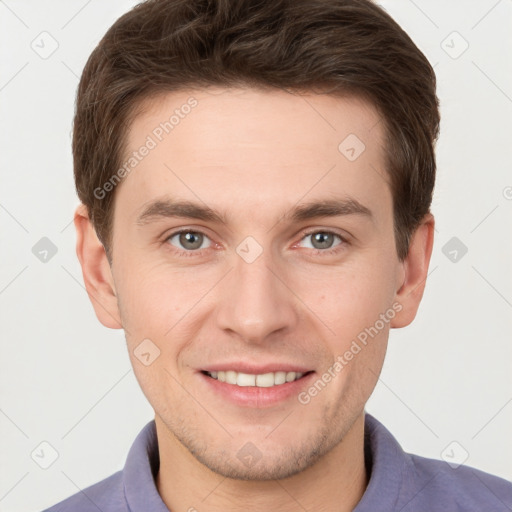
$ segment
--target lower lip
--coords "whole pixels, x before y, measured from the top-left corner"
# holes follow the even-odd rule
[[[199,375],[208,387],[225,399],[239,406],[257,408],[261,408],[270,407],[280,403],[292,397],[297,397],[301,390],[308,385],[314,375],[314,372],[307,373],[302,377],[294,381],[270,387],[262,387],[250,386],[244,387],[226,383],[213,378],[199,371]]]

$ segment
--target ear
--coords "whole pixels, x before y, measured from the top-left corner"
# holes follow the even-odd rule
[[[113,277],[104,247],[98,238],[91,222],[85,205],[81,204],[75,210],[74,221],[77,237],[76,252],[82,268],[83,277],[86,289],[95,311],[97,317],[104,326],[115,329],[122,328]]]
[[[397,312],[394,318],[391,322],[391,328],[397,328],[404,327],[410,324],[415,317],[424,292],[433,245],[435,220],[429,212],[423,219],[418,227],[413,234],[410,241],[408,253],[405,259],[402,263],[402,270],[400,273],[400,279],[395,297],[395,301],[401,305],[401,310]]]

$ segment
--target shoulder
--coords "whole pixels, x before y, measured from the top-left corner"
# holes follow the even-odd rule
[[[123,469],[100,481],[78,492],[47,509],[43,512],[129,512],[133,510],[153,510],[168,511],[161,499],[154,481],[159,465],[159,454],[155,423],[152,419],[138,434],[130,449]]]
[[[405,454],[406,458],[403,484],[405,500],[402,506],[404,512],[411,510],[418,510],[418,507],[441,507],[438,509],[457,511],[478,511],[482,510],[505,511],[512,511],[512,483],[504,479],[466,465],[450,466],[447,462],[410,454]]]
[[[395,510],[403,512],[419,512],[445,510],[452,512],[479,512],[484,511],[503,512],[512,510],[512,483],[504,479],[466,465],[458,465],[405,452],[395,438],[378,420],[366,413],[365,424],[365,454],[367,465],[371,468],[368,486],[357,511],[362,512],[377,510]]]
[[[42,512],[98,512],[98,510],[103,510],[111,512],[129,512],[124,495],[122,471],[118,471],[112,475],[76,493]]]

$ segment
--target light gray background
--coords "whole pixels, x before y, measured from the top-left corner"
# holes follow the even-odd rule
[[[77,203],[72,174],[70,136],[75,90],[86,58],[113,21],[133,5],[135,1],[52,1],[0,0],[0,156],[2,185],[0,191],[1,255],[0,278],[1,349],[0,444],[0,511],[40,510],[121,469],[131,443],[143,425],[154,417],[132,373],[122,331],[106,329],[98,322],[85,291],[75,250],[73,211]],[[426,293],[416,321],[408,328],[392,332],[386,364],[379,383],[366,409],[390,428],[405,450],[436,458],[467,459],[467,464],[512,480],[512,380],[511,376],[512,234],[512,71],[512,1],[389,0],[382,3],[428,56],[438,76],[442,113],[442,133],[438,148],[438,178],[433,209],[438,224]],[[59,251],[44,264],[31,251],[40,238],[48,237]],[[469,249],[453,263],[442,251],[454,236]],[[59,457],[47,470],[37,465],[51,462],[51,450],[40,442],[51,443]],[[52,50],[53,38],[59,46],[51,56],[39,54]]]

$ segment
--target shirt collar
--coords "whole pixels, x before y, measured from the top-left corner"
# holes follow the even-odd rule
[[[365,412],[365,461],[370,474],[367,489],[353,512],[373,512],[377,510],[393,510],[399,496],[403,479],[404,467],[407,459],[399,444],[385,427],[372,416]],[[169,512],[158,492],[156,485],[156,477],[159,467],[159,455],[155,421],[152,420],[141,430],[130,449],[123,472],[123,482],[126,501],[131,512],[144,512],[148,510],[155,512]]]
[[[370,414],[365,413],[365,438],[364,442],[365,458],[369,479],[365,492],[353,512],[372,512],[376,510],[394,510],[399,497],[404,475],[404,469],[407,459],[405,454],[396,440],[386,428]]]
[[[143,428],[136,438],[128,454],[123,471],[123,483],[125,496],[130,512],[145,512],[149,510],[153,512],[170,512],[159,495],[156,485],[156,476],[158,472],[160,462],[158,448],[158,444],[155,421],[153,419]]]

